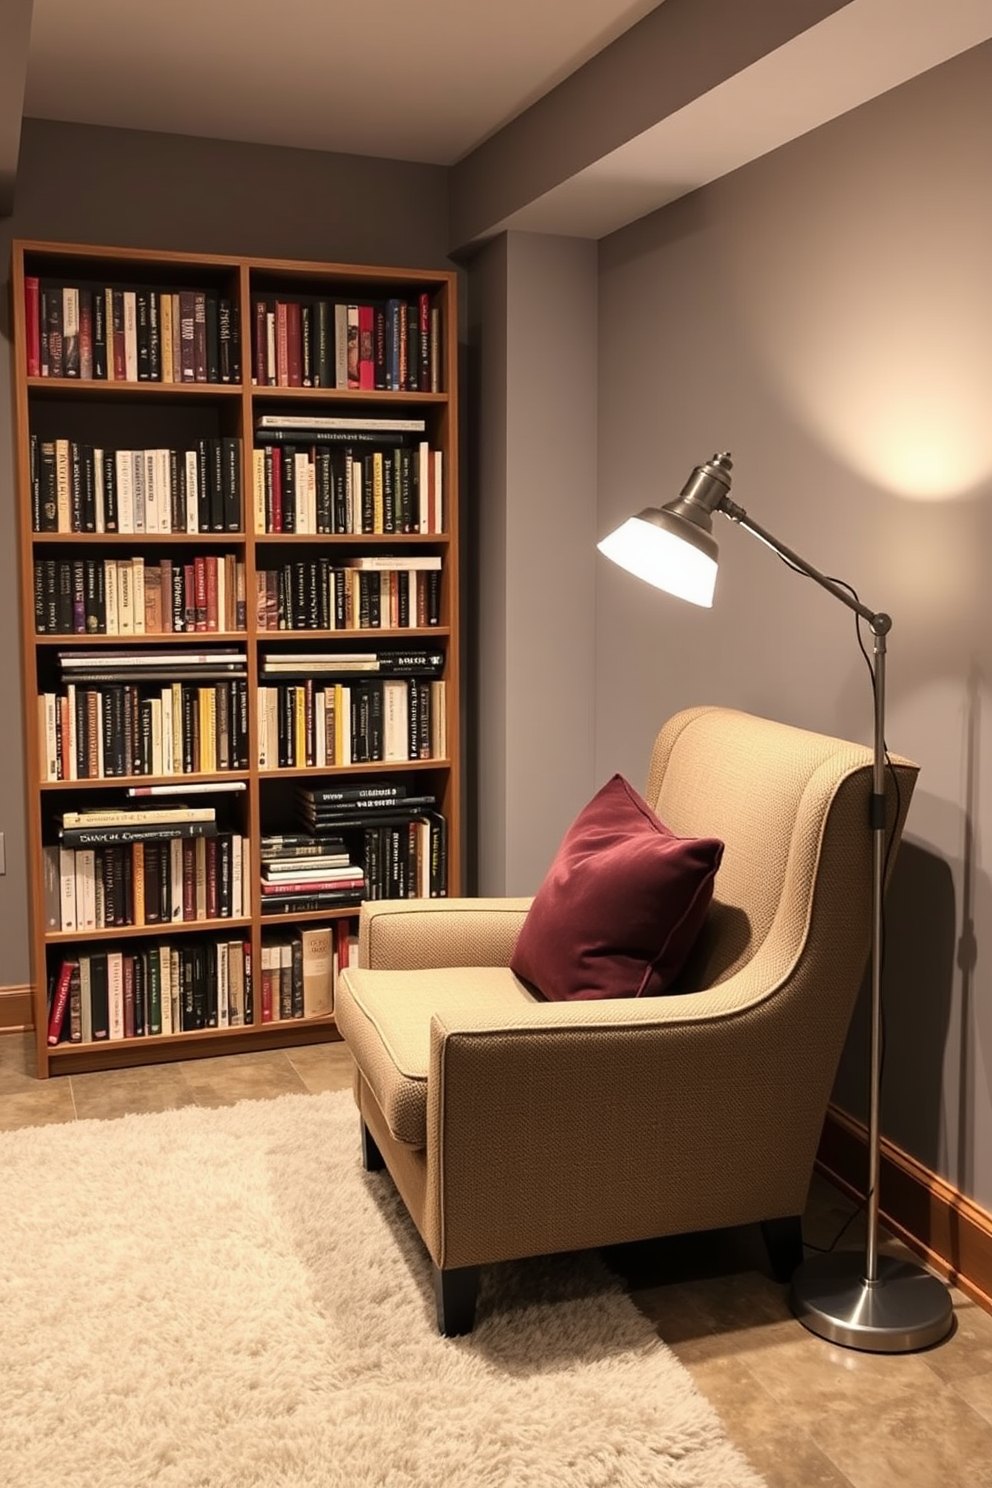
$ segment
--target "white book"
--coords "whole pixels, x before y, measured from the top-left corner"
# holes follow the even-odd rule
[[[134,531],[142,533],[149,530],[147,520],[147,499],[145,454],[143,450],[131,451]]]
[[[244,914],[242,900],[243,876],[243,839],[239,834],[233,833],[231,844],[231,917],[240,917]]]
[[[92,452],[94,487],[95,528],[98,533],[103,533],[106,529],[104,474],[104,466],[103,462],[104,452],[102,448],[94,448]]]
[[[185,455],[186,513],[186,533],[195,533],[199,531],[198,501],[198,462],[195,450],[186,450]]]
[[[78,778],[78,749],[76,699],[76,685],[69,683],[66,688],[68,731],[68,751],[69,779],[74,780]]]
[[[279,1001],[279,970],[280,962],[279,947],[271,943],[263,942],[261,950],[261,986],[269,992],[268,1005],[269,1018],[273,1021],[278,1021],[280,1016]],[[265,1017],[266,1005],[263,1001],[262,1021],[268,1021]]]
[[[250,856],[250,839],[246,837],[241,839],[241,863],[242,867],[241,898],[241,913],[243,917],[249,918],[252,912],[251,903],[252,895],[251,891]]]
[[[440,555],[417,554],[411,555],[364,554],[360,556],[344,560],[341,566],[366,571],[419,570],[439,570],[443,567]]]
[[[157,775],[165,773],[163,763],[162,699],[153,697],[150,701],[151,729],[151,754],[152,774]]]
[[[133,480],[133,461],[132,452],[128,450],[117,450],[114,455],[117,494],[118,516],[118,531],[123,534],[135,532]]]
[[[154,453],[155,480],[158,492],[159,526],[158,530],[163,533],[172,532],[171,471],[171,451],[166,448],[159,448]]]
[[[91,957],[85,954],[79,958],[81,1030],[81,1042],[87,1043],[92,1041],[92,998],[91,975]]]
[[[59,855],[60,887],[60,927],[62,931],[73,931],[79,928],[77,917],[77,889],[75,851],[69,848],[61,848]]]
[[[383,758],[387,761],[407,760],[409,756],[409,689],[405,679],[389,679],[383,682]]]
[[[109,1040],[119,1040],[124,1038],[124,989],[123,952],[110,951],[107,958],[108,1029]]]
[[[256,719],[258,743],[258,758],[257,762],[259,770],[267,770],[274,767],[269,760],[268,707],[269,693],[273,690],[259,684],[257,689],[256,700]]]
[[[171,685],[172,703],[172,747],[173,763],[171,773],[177,774],[182,773],[183,749],[182,726],[182,683],[175,682]]]
[[[429,532],[430,451],[427,441],[421,441],[418,447],[418,467],[417,484],[418,506],[418,529],[421,534]]]
[[[102,870],[98,867],[95,880],[95,907],[96,929],[106,929],[106,895]]]
[[[256,417],[255,428],[262,429],[317,431],[323,429],[363,430],[389,432],[423,432],[427,426],[424,418],[363,417],[341,416],[268,414]],[[339,305],[335,310],[347,308]]]
[[[38,698],[39,716],[39,737],[41,758],[40,762],[42,778],[47,781],[55,781],[59,779],[60,764],[57,743],[57,732],[56,721],[58,709],[58,699],[54,693],[45,693]]]
[[[60,847],[55,844],[43,847],[43,905],[44,925],[46,931],[61,931],[61,894]]]
[[[97,928],[96,921],[95,851],[91,849],[78,849],[76,853],[76,907],[77,923],[75,928],[82,930],[93,930]]]
[[[125,357],[125,377],[128,382],[138,381],[136,292],[124,290],[123,296],[124,341]]]
[[[266,347],[267,379],[268,385],[276,384],[276,367],[277,369],[275,313],[272,309],[266,312],[265,324],[266,334]]]
[[[431,757],[435,759],[446,759],[448,752],[447,731],[446,684],[443,678],[430,682],[430,721]]]
[[[444,530],[443,468],[443,450],[436,449],[431,452],[432,468],[431,504],[432,502],[430,532],[441,534]]]
[[[217,1026],[223,1028],[229,1026],[229,960],[227,944],[221,943],[217,946],[216,966],[217,970]]]
[[[305,1018],[329,1016],[332,1012],[333,998],[332,930],[330,926],[311,926],[298,931],[302,945],[303,1013]]]
[[[173,719],[173,694],[171,686],[163,689],[161,696],[161,774],[170,775],[174,773],[173,739],[174,732]]]
[[[327,762],[326,753],[326,715],[327,703],[326,692],[323,688],[315,691],[314,700],[315,767],[320,768],[326,766]]]

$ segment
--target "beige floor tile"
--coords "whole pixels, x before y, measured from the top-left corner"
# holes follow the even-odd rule
[[[850,1480],[818,1445],[805,1427],[803,1413],[792,1404],[783,1404],[768,1393],[736,1354],[691,1368],[696,1385],[718,1412],[729,1436],[766,1481],[768,1488],[850,1488]]]
[[[922,1356],[933,1371],[942,1380],[954,1384],[977,1375],[992,1377],[992,1318],[975,1303],[954,1288],[951,1292],[954,1307],[955,1329],[947,1341],[928,1351]]]
[[[306,1093],[307,1087],[283,1051],[254,1051],[223,1057],[183,1061],[181,1067],[197,1104],[207,1106],[231,1105],[246,1099],[266,1099],[289,1093]]]
[[[347,1047],[342,1041],[321,1044],[306,1045],[286,1050],[286,1056],[309,1092],[317,1094],[327,1091],[350,1090],[353,1084],[354,1064],[353,1059]]]
[[[954,1390],[984,1419],[992,1425],[992,1371],[956,1380],[953,1385]]]
[[[76,1116],[70,1084],[65,1078],[40,1081],[31,1076],[29,1086],[21,1087],[19,1081],[16,1087],[4,1077],[0,1075],[0,1130],[14,1130],[30,1126],[54,1124],[74,1121]]]
[[[109,1120],[133,1113],[161,1112],[194,1104],[194,1097],[181,1064],[164,1063],[108,1071],[74,1074],[70,1078],[77,1118]]]

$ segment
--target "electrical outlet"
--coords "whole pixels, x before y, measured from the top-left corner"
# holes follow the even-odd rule
[[[0,875],[5,875],[6,871],[5,842],[5,834],[0,831]]]

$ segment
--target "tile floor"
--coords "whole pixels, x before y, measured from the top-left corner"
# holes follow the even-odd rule
[[[785,1288],[772,1281],[758,1231],[743,1230],[620,1248],[607,1257],[629,1286],[631,1295],[718,1410],[729,1434],[774,1488],[992,1488],[992,1317],[955,1290],[955,1328],[948,1340],[928,1351],[904,1355],[872,1355],[830,1345],[808,1333],[790,1316]],[[351,1087],[351,1065],[341,1043],[36,1080],[31,1036],[0,1035],[0,1129],[86,1118],[111,1119],[131,1111],[156,1111],[193,1103],[215,1107],[244,1099]],[[830,1186],[816,1177],[803,1227],[808,1242],[828,1244],[850,1213],[850,1204]],[[858,1228],[853,1224],[841,1244],[858,1247]]]

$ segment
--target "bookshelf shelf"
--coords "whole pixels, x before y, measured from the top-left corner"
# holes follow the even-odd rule
[[[19,240],[11,248],[33,998],[39,1076],[334,1039],[333,976],[353,946],[357,893],[376,898],[457,893],[461,885],[456,277],[446,271],[191,254]],[[378,670],[356,669],[353,652],[374,655]]]

